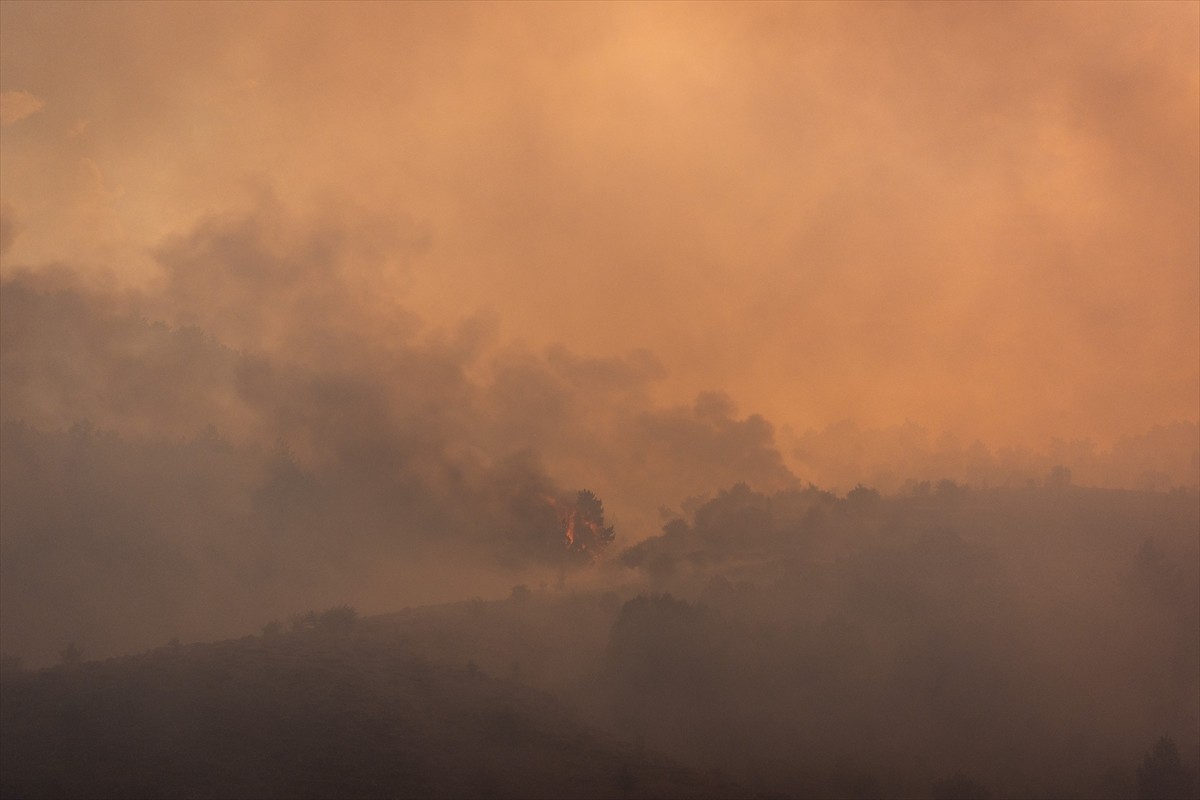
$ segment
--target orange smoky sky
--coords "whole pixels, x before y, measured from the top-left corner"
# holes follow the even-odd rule
[[[365,220],[356,259],[363,310],[395,302],[434,328],[480,313],[495,320],[497,341],[603,356],[647,348],[666,369],[655,389],[661,402],[687,402],[701,390],[718,389],[779,425],[803,430],[850,419],[872,427],[916,423],[1000,444],[1062,436],[1108,441],[1164,422],[1197,420],[1200,380],[1200,3],[423,4],[29,3],[0,3],[4,274],[64,264],[119,287],[154,286],[163,249],[205,220],[276,203],[297,215],[331,214]],[[327,323],[319,303],[310,309],[314,329]]]

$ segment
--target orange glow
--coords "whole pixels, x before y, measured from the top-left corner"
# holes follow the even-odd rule
[[[556,512],[558,523],[564,534],[564,539],[569,550],[575,547],[575,528],[578,518],[578,510],[572,506],[560,503],[551,496],[547,495],[543,498]]]
[[[866,429],[895,429],[909,422],[997,449],[1085,438],[1105,448],[1160,425],[1197,421],[1200,379],[1200,6],[1194,3],[734,4],[60,4],[1,3],[3,274],[69,264],[96,283],[137,289],[160,301],[164,248],[215,220],[248,213],[270,246],[287,244],[276,217],[343,223],[351,246],[337,264],[338,291],[289,284],[252,298],[254,314],[220,313],[241,286],[189,286],[207,310],[164,301],[147,313],[170,324],[200,324],[233,348],[270,346],[288,314],[330,320],[369,343],[397,340],[413,330],[450,330],[478,312],[495,321],[492,343],[610,358],[648,349],[664,369],[637,389],[657,405],[689,405],[701,391],[726,391],[739,407],[800,435],[848,420]]]
[[[562,532],[566,549],[576,552],[585,552],[595,558],[603,553],[605,540],[603,528],[597,521],[587,518],[576,505],[560,501],[549,495],[542,495],[545,502],[554,509],[559,527]],[[579,536],[580,528],[587,530],[587,535]]]

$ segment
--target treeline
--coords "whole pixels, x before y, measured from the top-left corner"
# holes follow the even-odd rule
[[[765,495],[737,485],[666,525],[663,535],[627,550],[621,558],[656,589],[625,604],[611,629],[603,669],[612,725],[651,746],[802,796],[843,797],[922,796],[939,784],[943,796],[1150,796],[1151,774],[1192,774],[1194,758],[1172,772],[1171,753],[1197,753],[1200,607],[1197,506],[1194,496],[1072,490],[975,491],[948,482],[913,495],[887,498],[863,486],[841,498],[814,489]],[[1169,736],[1148,767],[1135,773],[1136,757],[1166,732]]]
[[[1179,421],[1155,426],[1143,432],[1121,437],[1105,448],[1090,440],[1055,438],[1036,448],[1022,445],[990,445],[978,440],[963,440],[949,432],[940,435],[914,423],[875,429],[844,421],[826,427],[783,436],[780,445],[797,466],[797,471],[824,486],[847,488],[862,482],[892,494],[922,482],[949,479],[979,487],[1025,488],[1031,485],[1053,485],[1066,479],[1082,486],[1160,491],[1182,488],[1193,491],[1200,489],[1200,428],[1195,421]]]

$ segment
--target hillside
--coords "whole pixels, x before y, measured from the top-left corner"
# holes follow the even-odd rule
[[[947,482],[888,497],[861,487],[841,497],[815,489],[762,494],[740,484],[692,505],[660,534],[550,586],[515,586],[505,601],[475,599],[366,617],[335,629],[279,631],[217,643],[162,647],[141,655],[7,676],[2,691],[4,797],[667,797],[774,796],[828,798],[927,797],[1137,797],[1152,773],[1180,788],[1169,797],[1193,798],[1200,715],[1200,509],[1194,494],[1106,491],[1071,487],[977,490]],[[1151,749],[1165,754],[1148,769]]]
[[[417,657],[404,643],[366,619],[357,632],[282,634],[209,644],[162,648],[144,655],[45,670],[7,678],[3,685],[2,793],[4,797],[237,797],[662,797],[712,796],[726,791],[692,772],[581,725],[549,696],[508,680],[490,677],[471,664],[450,667]]]

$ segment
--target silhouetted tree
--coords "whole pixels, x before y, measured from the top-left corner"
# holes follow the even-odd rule
[[[1058,465],[1051,468],[1045,479],[1044,484],[1046,488],[1053,489],[1061,489],[1071,486],[1072,474],[1070,469],[1062,465]]]
[[[1194,800],[1195,776],[1183,764],[1177,745],[1171,737],[1164,735],[1156,743],[1137,770],[1137,787],[1139,800]]]
[[[858,484],[847,493],[845,500],[846,505],[852,508],[861,508],[868,507],[878,502],[880,498],[880,494],[876,489]]]
[[[936,496],[945,500],[951,500],[960,498],[965,492],[967,488],[948,478],[940,479],[935,485],[934,489]]]
[[[578,492],[576,498],[576,507],[581,520],[585,523],[586,529],[592,540],[585,543],[587,548],[597,552],[603,550],[616,536],[612,525],[605,526],[603,503],[592,491],[584,489]]]

